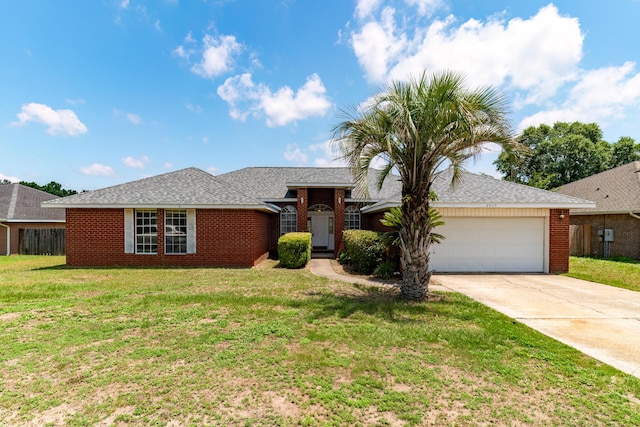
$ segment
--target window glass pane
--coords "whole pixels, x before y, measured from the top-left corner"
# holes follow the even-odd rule
[[[154,210],[136,210],[136,225],[135,229],[136,237],[136,253],[145,253],[150,254],[157,253],[157,212]]]
[[[297,212],[296,208],[290,205],[288,205],[283,207],[280,216],[280,234],[297,231]]]
[[[186,210],[165,210],[165,254],[187,254],[187,227]]]

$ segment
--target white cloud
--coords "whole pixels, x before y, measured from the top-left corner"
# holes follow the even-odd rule
[[[442,69],[451,69],[465,73],[473,85],[503,85],[519,90],[526,90],[525,102],[539,102],[551,96],[562,84],[575,78],[582,55],[583,36],[577,19],[561,15],[555,6],[549,5],[540,9],[536,15],[528,19],[516,18],[505,21],[498,16],[489,18],[483,22],[473,18],[459,25],[454,15],[443,20],[436,17],[428,26],[417,25],[410,31],[407,22],[395,19],[395,9],[388,7],[384,9],[377,20],[372,20],[351,34],[352,47],[369,81],[374,82],[384,82],[392,79],[405,80],[410,76]],[[438,2],[410,1],[420,11],[439,6]]]
[[[298,146],[289,144],[286,148],[284,155],[284,157],[287,161],[294,162],[298,164],[305,164],[307,161],[307,157],[305,153],[301,151]]]
[[[218,169],[215,167],[208,167],[207,170],[207,172],[213,175],[214,175],[217,173]]]
[[[22,105],[21,112],[17,114],[18,120],[14,125],[23,125],[30,121],[43,124],[48,127],[47,132],[52,135],[61,134],[71,136],[76,136],[86,133],[88,129],[85,124],[83,124],[72,110],[65,109],[55,110],[46,105],[37,103],[30,103]]]
[[[519,130],[544,123],[552,124],[558,121],[568,121],[597,122],[604,125],[613,120],[624,118],[627,108],[640,105],[640,74],[635,71],[635,63],[627,62],[619,67],[608,67],[587,71],[581,74],[578,82],[572,87],[566,100],[558,105],[554,106],[525,118],[519,125]]]
[[[141,117],[138,115],[131,113],[127,113],[126,116],[127,120],[132,123],[135,124],[140,124],[142,121]]]
[[[340,155],[337,149],[334,145],[331,140],[321,143],[309,145],[309,150],[317,156],[314,160],[314,165],[320,167],[342,167],[346,166],[346,162],[343,159],[339,158]]]
[[[184,105],[186,109],[195,113],[202,113],[203,111],[202,107],[198,106],[200,105],[194,105],[189,103]]]
[[[138,159],[133,158],[132,156],[129,156],[122,159],[122,162],[125,166],[133,168],[144,168],[146,164],[150,162],[150,159],[146,156],[144,156]]]
[[[367,17],[375,11],[378,7],[381,1],[382,0],[358,0],[356,7],[356,14],[359,19],[363,19]]]
[[[5,180],[7,180],[13,183],[17,183],[21,181],[20,179],[14,176],[10,176],[0,173],[0,181]]]
[[[80,168],[80,172],[85,175],[96,176],[114,176],[115,172],[110,166],[104,165],[97,163],[95,163],[90,166],[85,166]]]
[[[202,58],[200,62],[194,65],[191,69],[194,73],[207,78],[213,78],[232,69],[234,61],[234,56],[240,53],[243,49],[243,45],[237,42],[235,37],[226,35],[215,37],[207,34],[203,39],[203,47]],[[183,48],[183,55],[185,53]]]
[[[119,5],[122,9],[126,9],[128,8],[130,4],[130,0],[122,0]]]
[[[159,32],[162,32],[162,29],[160,25],[160,21],[158,20],[156,20],[154,24],[155,29]]]
[[[206,137],[202,137],[202,141],[205,145],[206,144],[209,142],[209,138],[205,136]]]
[[[86,104],[84,99],[70,99],[68,98],[66,99],[67,103],[68,103],[74,106]]]
[[[442,0],[405,0],[408,5],[416,7],[419,15],[428,17],[432,15],[434,11],[444,6]]]
[[[173,164],[170,162],[165,162],[163,165],[163,166],[165,169],[169,169],[173,168]]]
[[[308,77],[304,85],[295,92],[289,87],[285,86],[273,92],[265,84],[255,84],[252,80],[250,72],[227,79],[223,85],[219,86],[217,92],[219,96],[229,104],[230,116],[234,119],[244,121],[250,113],[257,117],[262,111],[266,116],[266,122],[269,127],[281,126],[314,116],[322,116],[330,109],[331,103],[325,94],[326,90],[319,76],[315,74]]]

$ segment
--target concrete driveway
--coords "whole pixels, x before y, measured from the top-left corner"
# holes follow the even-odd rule
[[[488,275],[434,275],[433,280],[448,289],[462,293],[539,331],[587,354],[624,372],[640,377],[640,293],[562,276],[548,275]]]

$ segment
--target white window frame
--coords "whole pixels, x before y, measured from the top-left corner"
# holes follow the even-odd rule
[[[297,232],[297,218],[298,216],[296,207],[292,205],[287,205],[282,208],[280,215],[280,234],[284,234],[290,232]]]
[[[360,211],[355,205],[351,205],[345,208],[345,225],[344,230],[356,229],[361,229],[361,216]]]
[[[153,209],[136,209],[134,214],[135,218],[135,223],[134,227],[135,235],[135,254],[157,254],[157,249],[158,245],[157,238],[157,210]]]
[[[165,241],[164,250],[165,254],[172,255],[180,255],[188,253],[187,236],[188,231],[187,224],[187,210],[183,209],[167,209],[164,213]]]

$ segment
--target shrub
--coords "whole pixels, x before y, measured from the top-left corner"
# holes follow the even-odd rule
[[[388,279],[392,278],[397,269],[395,261],[388,259],[379,264],[375,269],[373,273],[375,277],[382,279]]]
[[[338,262],[343,265],[345,264],[349,264],[350,262],[349,256],[348,255],[346,251],[339,251],[338,258]]]
[[[378,233],[367,230],[348,230],[344,232],[343,239],[346,251],[354,269],[357,273],[366,274],[371,274],[382,258],[383,248],[378,239]]]
[[[281,236],[278,241],[278,254],[281,265],[286,268],[301,268],[305,266],[311,258],[311,254],[312,238],[311,233],[305,232],[294,232],[290,233],[287,233]]]

